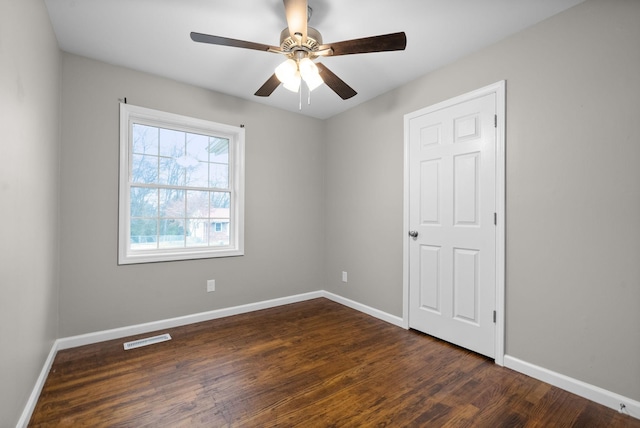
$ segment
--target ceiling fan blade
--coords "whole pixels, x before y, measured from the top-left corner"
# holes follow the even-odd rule
[[[295,34],[300,34],[302,38],[302,43],[306,42],[307,37],[308,5],[306,0],[283,0],[284,3],[286,19],[290,34],[295,39]]]
[[[376,52],[405,50],[407,41],[405,32],[394,33],[344,41],[320,46],[319,50],[325,49],[329,48],[333,50],[332,56]]]
[[[271,95],[280,84],[280,81],[274,73],[255,93],[256,96],[267,97]]]
[[[275,50],[279,51],[282,50],[278,47],[257,43],[240,40],[218,36],[211,35],[194,32],[191,32],[190,35],[192,40],[196,42],[225,46],[242,48],[263,51]]]
[[[321,63],[316,63],[320,74],[325,84],[344,100],[348,99],[356,95],[358,93],[337,76],[334,73]]]

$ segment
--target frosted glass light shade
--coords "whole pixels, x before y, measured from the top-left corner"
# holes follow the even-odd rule
[[[275,70],[276,77],[278,78],[285,88],[293,92],[298,92],[301,84],[301,79],[304,79],[311,92],[313,90],[324,83],[323,80],[320,76],[318,68],[310,58],[304,58],[297,62],[292,59],[288,59],[279,65]]]
[[[288,59],[280,64],[275,70],[276,77],[285,85],[289,82],[294,79],[298,70],[297,63],[292,59]]]
[[[283,82],[283,86],[287,89],[293,92],[298,92],[301,82],[301,78],[300,74],[297,70],[293,77],[288,80],[287,82]]]
[[[313,61],[308,58],[303,58],[299,64],[300,73],[302,77],[311,91],[319,86],[324,83],[319,73],[318,69],[316,65]]]
[[[309,76],[308,76],[304,79],[310,91],[312,91],[324,83],[324,82],[320,75],[318,74],[313,74]]]

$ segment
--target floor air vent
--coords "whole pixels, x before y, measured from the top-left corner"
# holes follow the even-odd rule
[[[128,350],[145,346],[166,341],[171,340],[171,336],[168,334],[164,334],[162,335],[156,336],[137,340],[129,342],[124,343],[124,350]]]

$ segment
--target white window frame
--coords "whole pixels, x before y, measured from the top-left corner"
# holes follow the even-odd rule
[[[243,127],[238,127],[127,104],[121,102],[120,107],[119,213],[118,250],[118,265],[223,257],[238,256],[244,255],[244,154],[245,132]],[[146,250],[132,250],[130,246],[130,187],[133,130],[133,123],[198,134],[229,138],[229,188],[231,192],[230,223],[229,227],[230,237],[229,245],[218,247],[214,246],[181,248],[169,248]]]

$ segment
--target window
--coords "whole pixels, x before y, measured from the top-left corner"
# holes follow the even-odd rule
[[[119,264],[127,264],[243,255],[244,129],[121,103],[120,115],[119,257]]]

